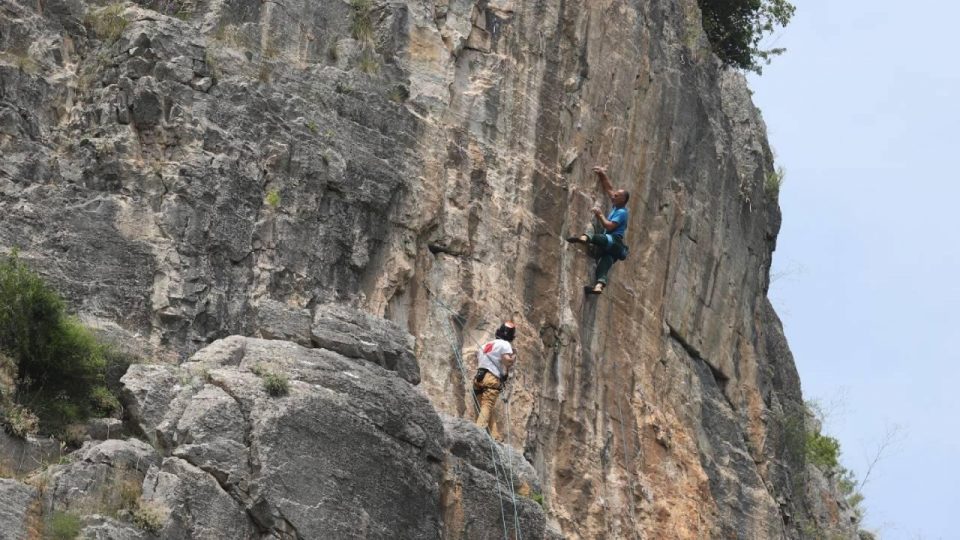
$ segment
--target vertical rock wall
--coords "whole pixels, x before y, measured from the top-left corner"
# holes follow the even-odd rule
[[[549,521],[569,538],[775,538],[799,535],[806,510],[795,472],[803,464],[787,428],[802,406],[797,374],[766,293],[770,260],[780,219],[776,201],[763,188],[773,164],[763,125],[741,76],[721,71],[705,40],[696,1],[452,0],[411,1],[185,0],[111,4],[78,0],[6,1],[0,15],[0,248],[20,247],[21,256],[57,285],[85,317],[151,353],[181,357],[226,334],[262,335],[260,322],[283,304],[297,315],[330,303],[349,303],[402,324],[416,336],[422,387],[438,410],[463,416],[468,406],[454,350],[469,349],[509,316],[519,323],[520,368],[511,385],[509,442],[526,453],[540,474]],[[607,164],[615,184],[630,191],[629,259],[614,266],[611,285],[601,298],[583,296],[593,261],[562,238],[589,225],[590,207],[605,200],[589,168]]]

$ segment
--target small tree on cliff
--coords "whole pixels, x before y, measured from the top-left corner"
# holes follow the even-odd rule
[[[763,65],[768,64],[772,57],[783,53],[786,49],[780,48],[763,49],[760,41],[777,27],[786,27],[793,15],[796,8],[786,0],[698,0],[702,15],[703,26],[714,51],[725,64],[737,68],[760,73]]]
[[[9,399],[13,396],[5,395],[0,407],[0,423],[8,430],[22,436],[33,429],[19,429],[25,406],[39,417],[41,431],[56,433],[70,423],[83,420],[91,415],[108,413],[120,406],[117,400],[104,385],[108,351],[96,339],[92,333],[75,318],[68,315],[63,301],[57,292],[23,264],[15,253],[0,260],[0,354],[9,358],[1,367],[14,388],[16,407]],[[8,387],[4,394],[11,393]]]

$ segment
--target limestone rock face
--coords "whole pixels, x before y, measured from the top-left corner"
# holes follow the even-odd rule
[[[32,487],[12,479],[0,478],[0,532],[0,536],[11,539],[27,537],[29,528],[29,512],[31,504],[35,501],[37,494],[36,490]]]
[[[791,427],[803,412],[799,381],[778,320],[766,298],[770,261],[781,219],[774,194],[764,188],[774,160],[743,76],[723,70],[709,50],[695,0],[637,2],[546,0],[327,1],[129,2],[108,6],[83,0],[8,1],[0,13],[0,252],[12,249],[59,288],[86,320],[121,327],[132,344],[156,358],[185,360],[208,344],[185,368],[166,364],[133,367],[125,379],[131,416],[142,436],[165,452],[155,476],[203,470],[262,528],[301,534],[325,528],[377,537],[390,519],[412,535],[438,533],[450,522],[435,508],[440,485],[484,485],[476,466],[459,476],[442,472],[441,424],[427,402],[451,416],[469,416],[473,350],[508,316],[518,323],[519,364],[510,384],[509,439],[538,472],[549,528],[571,538],[798,538],[822,521],[803,483],[805,466]],[[591,206],[605,201],[590,168],[606,164],[615,184],[630,191],[629,259],[614,266],[611,284],[601,298],[581,294],[593,271],[592,259],[562,238],[589,226]],[[347,465],[355,445],[400,451],[361,469],[404,461],[417,473],[385,490]],[[320,441],[332,448],[326,485],[306,486],[260,449],[291,458]],[[291,378],[289,398],[268,398],[255,371],[270,368]],[[413,504],[402,516],[368,498],[370,489]],[[354,491],[332,499],[330,488],[348,478]],[[299,487],[303,500],[273,492],[286,483]],[[380,365],[400,374],[358,381],[350,377],[386,372]],[[344,505],[337,513],[318,515],[316,504]],[[361,309],[372,317],[340,316],[344,306]],[[230,336],[236,334],[289,340],[275,343]],[[190,495],[171,483],[156,493]],[[172,514],[179,530],[192,530],[182,514]],[[416,367],[404,331],[415,336]],[[378,317],[397,325],[370,330]],[[400,421],[385,403],[411,415]]]
[[[444,470],[442,495],[443,513],[443,538],[545,538],[547,534],[541,508],[536,499],[542,500],[540,482],[531,465],[511,447],[495,444],[484,431],[461,419],[443,416],[447,455]]]

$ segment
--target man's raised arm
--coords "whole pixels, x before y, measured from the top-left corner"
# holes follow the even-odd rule
[[[611,198],[613,196],[615,191],[606,171],[607,167],[605,166],[594,166],[592,170],[598,175],[599,179],[604,190]]]

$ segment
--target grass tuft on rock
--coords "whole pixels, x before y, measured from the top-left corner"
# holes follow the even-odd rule
[[[125,7],[123,3],[118,3],[88,12],[84,20],[84,24],[99,38],[104,41],[111,43],[115,42],[122,34],[129,23],[123,15]]]
[[[273,373],[267,373],[263,375],[263,385],[265,390],[270,396],[277,397],[285,396],[289,394],[289,381],[285,375]]]
[[[53,513],[45,525],[43,538],[51,540],[72,540],[78,537],[82,527],[82,523],[78,515],[66,512],[58,511]]]

